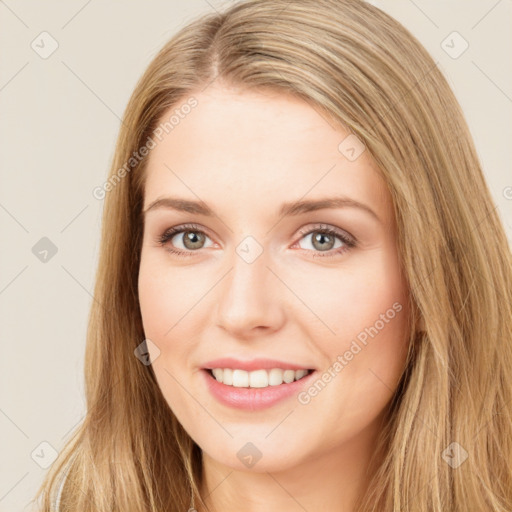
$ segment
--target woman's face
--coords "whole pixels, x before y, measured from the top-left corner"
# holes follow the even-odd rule
[[[139,280],[139,296],[143,324],[158,385],[174,414],[209,459],[234,469],[276,472],[336,454],[346,462],[371,452],[370,444],[380,428],[378,424],[403,371],[407,348],[407,288],[401,276],[396,245],[396,228],[390,196],[379,171],[355,136],[330,126],[318,111],[299,99],[278,93],[242,92],[215,85],[194,96],[193,108],[173,107],[162,121],[175,114],[171,130],[159,130],[149,157],[144,201],[145,221]],[[159,240],[170,228],[183,229],[160,244]],[[228,383],[219,383],[209,372],[211,368],[221,377]],[[302,378],[296,369],[315,370]]]

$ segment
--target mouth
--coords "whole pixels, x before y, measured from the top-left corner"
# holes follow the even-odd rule
[[[222,384],[236,388],[264,388],[282,386],[298,381],[308,376],[316,370],[313,369],[302,369],[298,370],[274,368],[270,369],[260,369],[249,371],[240,369],[224,368],[205,368],[204,371],[208,373],[211,378]]]

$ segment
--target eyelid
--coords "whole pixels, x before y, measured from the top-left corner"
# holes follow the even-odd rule
[[[186,231],[190,231],[202,233],[206,235],[209,238],[213,240],[214,237],[212,237],[207,229],[197,224],[193,223],[186,223],[173,226],[165,230],[162,234],[157,236],[156,240],[161,243],[164,238],[172,239],[175,235],[180,234]],[[188,252],[194,252],[193,250]]]
[[[336,236],[340,236],[341,238],[354,243],[358,242],[357,238],[346,231],[331,225],[323,223],[316,223],[304,228],[298,229],[297,234],[303,237],[316,230],[320,231],[325,230],[335,232]],[[168,233],[174,232],[177,233],[187,230],[191,230],[201,232],[205,234],[210,238],[213,238],[207,228],[194,223],[186,223],[171,227],[165,230],[162,236]]]
[[[318,223],[306,228],[301,228],[298,232],[300,235],[305,236],[315,231],[326,231],[331,232],[336,236],[340,237],[344,242],[349,243],[357,244],[358,240],[352,235],[346,231],[331,225],[323,223]]]

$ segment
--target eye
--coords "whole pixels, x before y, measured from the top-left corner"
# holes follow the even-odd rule
[[[310,245],[313,249],[313,257],[332,257],[346,252],[357,246],[357,242],[354,237],[340,230],[324,225],[318,225],[311,229],[307,230],[301,230],[300,233],[305,240],[308,236],[310,240]],[[336,239],[342,242],[336,246]],[[299,248],[304,249],[304,247]]]
[[[336,255],[342,254],[357,246],[356,239],[344,231],[321,224],[314,227],[308,230],[301,230],[300,233],[304,239],[309,236],[312,249],[301,247],[299,248],[313,252],[313,257],[332,257]],[[162,246],[165,246],[167,251],[180,257],[191,256],[200,249],[205,248],[205,240],[209,238],[205,232],[197,225],[193,224],[187,224],[170,228],[157,238],[157,243]],[[182,248],[176,249],[176,241],[181,241]],[[341,242],[336,247],[336,239]]]
[[[160,245],[165,246],[168,251],[179,256],[190,256],[199,249],[204,248],[204,242],[207,237],[206,233],[194,224],[187,224],[167,229],[162,235],[157,238],[157,241]],[[173,239],[180,240],[184,250],[176,250],[174,243],[169,244]],[[182,234],[185,236],[177,236]]]

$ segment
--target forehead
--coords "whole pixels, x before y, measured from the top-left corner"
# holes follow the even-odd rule
[[[366,150],[353,162],[343,154],[343,143],[350,133],[328,121],[321,111],[295,96],[273,91],[250,91],[212,85],[202,92],[193,95],[195,107],[179,110],[191,97],[185,98],[162,117],[160,127],[174,115],[172,125],[167,125],[167,132],[160,130],[160,138],[153,137],[156,144],[149,157],[145,187],[145,207],[154,200],[166,194],[203,200],[213,206],[224,207],[226,202],[240,211],[250,207],[264,208],[305,197],[312,199],[329,195],[343,195],[370,205],[385,217],[389,214],[389,194],[379,170]]]

